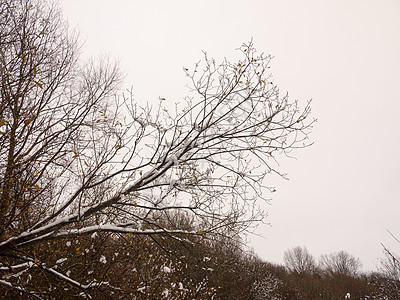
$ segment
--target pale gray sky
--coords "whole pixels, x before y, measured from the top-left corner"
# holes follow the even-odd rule
[[[261,226],[258,231],[264,238],[254,238],[252,244],[259,255],[267,261],[282,263],[283,251],[295,245],[306,246],[314,256],[341,250],[345,250],[361,259],[366,270],[373,270],[382,254],[381,242],[387,243],[400,253],[400,246],[393,243],[386,229],[400,237],[400,126],[398,122],[400,110],[400,0],[249,0],[245,1],[227,0],[178,1],[94,0],[61,0],[65,16],[73,27],[79,24],[82,37],[87,41],[83,50],[85,56],[107,53],[119,59],[124,70],[128,74],[126,84],[134,86],[137,102],[152,101],[161,96],[172,102],[179,101],[186,94],[183,66],[191,66],[202,57],[202,50],[217,58],[236,59],[235,49],[252,38],[258,51],[273,55],[272,72],[282,93],[288,92],[292,99],[307,100],[313,98],[313,116],[319,119],[311,136],[315,146],[296,153],[297,160],[283,160],[280,168],[290,176],[289,182],[274,178],[273,184],[278,188],[268,209],[270,226]]]

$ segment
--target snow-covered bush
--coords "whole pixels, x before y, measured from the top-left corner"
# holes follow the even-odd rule
[[[278,290],[281,285],[282,285],[282,281],[275,277],[274,275],[270,274],[266,274],[266,276],[260,281],[255,281],[252,285],[252,286],[251,290],[254,296],[254,300],[262,300],[266,299],[275,300],[281,300],[283,299],[281,295],[279,295]]]

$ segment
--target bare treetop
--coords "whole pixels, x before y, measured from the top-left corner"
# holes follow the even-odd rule
[[[79,60],[76,36],[70,34],[61,20],[58,8],[33,0],[1,2],[0,51],[1,96],[0,117],[0,166],[1,202],[0,255],[12,260],[0,263],[12,269],[14,264],[29,270],[32,263],[75,286],[85,290],[91,286],[80,283],[57,271],[25,249],[37,247],[46,240],[55,240],[101,232],[142,235],[168,234],[179,239],[189,234],[204,236],[220,235],[229,236],[243,232],[266,215],[256,201],[268,199],[271,190],[265,176],[271,172],[281,174],[277,167],[279,157],[309,145],[308,136],[314,120],[309,118],[310,108],[309,103],[301,109],[296,101],[290,101],[287,95],[281,96],[277,87],[272,83],[269,68],[270,57],[256,52],[252,42],[242,45],[239,50],[242,58],[236,62],[223,61],[218,63],[207,55],[192,68],[183,69],[189,80],[190,94],[186,99],[174,106],[161,97],[158,107],[139,106],[131,93],[122,93],[119,89],[122,77],[117,66],[106,59],[84,63]],[[177,213],[184,214],[193,226],[178,226],[172,221]],[[25,288],[13,282],[0,282],[20,290]]]
[[[361,260],[357,258],[350,254],[345,251],[338,251],[340,252],[333,253],[329,255],[322,255],[320,259],[320,265],[323,270],[330,275],[336,275],[334,274],[345,275],[349,275],[353,276],[358,274],[362,266]]]
[[[287,269],[292,272],[299,274],[312,274],[316,269],[316,264],[314,258],[305,247],[301,247],[297,246],[287,250],[284,254],[284,262]]]

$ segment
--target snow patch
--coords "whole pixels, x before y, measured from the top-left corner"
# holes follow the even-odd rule
[[[179,166],[179,162],[177,157],[175,156],[177,155],[173,155],[170,157],[170,161],[172,161],[173,165],[177,166],[178,164]]]
[[[65,258],[60,258],[62,259],[58,259],[56,262],[56,264],[60,264],[66,261],[67,260],[69,259]]]
[[[171,269],[169,267],[165,266],[163,268],[163,272],[166,273],[170,273],[171,271]]]
[[[106,257],[103,255],[101,255],[99,261],[104,264],[108,263],[107,262]]]
[[[167,298],[168,298],[169,293],[168,289],[165,289],[162,294],[162,297]]]

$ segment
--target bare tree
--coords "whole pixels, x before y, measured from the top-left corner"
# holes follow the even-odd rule
[[[400,262],[399,264],[400,259],[398,255],[395,254],[389,249],[383,245],[382,244],[384,251],[385,257],[386,258],[381,260],[381,265],[380,270],[386,277],[391,279],[393,280],[400,281]]]
[[[379,285],[381,291],[384,296],[390,299],[395,299],[400,297],[400,257],[394,252],[382,243],[385,258],[380,260],[380,265],[379,272],[376,276],[375,284]],[[400,244],[400,240],[394,235],[389,231],[388,232],[395,241]]]
[[[257,203],[261,199],[267,200],[271,187],[266,185],[266,176],[271,173],[280,174],[277,168],[278,157],[309,145],[307,136],[314,121],[309,119],[310,107],[308,103],[303,110],[286,96],[281,97],[278,89],[271,81],[269,70],[270,57],[257,53],[251,42],[239,48],[243,58],[234,64],[226,60],[219,64],[205,55],[203,60],[190,69],[184,69],[190,83],[189,95],[183,102],[175,104],[175,110],[165,108],[167,100],[160,98],[158,107],[137,106],[131,93],[119,93],[121,76],[116,65],[105,59],[82,64],[78,57],[78,41],[63,22],[58,8],[37,0],[0,1],[0,69],[1,79],[0,126],[0,271],[20,274],[0,280],[1,286],[35,296],[39,295],[32,286],[28,287],[23,279],[36,269],[79,289],[88,295],[88,290],[103,284],[98,282],[79,282],[54,268],[49,257],[38,254],[41,247],[49,241],[71,239],[100,232],[141,235],[168,235],[184,240],[187,235],[208,236],[218,234],[227,236],[241,233],[266,216]],[[175,210],[185,214],[194,227],[177,227],[173,221]]]
[[[305,273],[312,274],[316,268],[315,261],[313,257],[305,247],[301,247],[297,246],[287,250],[284,253],[284,262],[287,269],[291,272],[295,272],[299,274],[303,274]]]
[[[322,255],[320,259],[320,268],[330,275],[345,275],[356,276],[360,270],[362,266],[360,259],[356,258],[352,255],[344,251],[341,251],[327,255]]]
[[[380,270],[386,277],[396,281],[400,281],[400,257],[383,244],[382,245],[385,255],[385,259],[381,260],[381,268]],[[389,231],[388,232],[396,242],[400,244],[400,240],[394,235]]]
[[[1,220],[0,236],[11,236],[30,229],[47,215],[55,212],[54,218],[61,214],[64,206],[59,207],[68,191],[77,183],[71,183],[72,179],[86,181],[83,177],[94,176],[94,170],[103,166],[112,153],[105,152],[103,157],[99,156],[102,147],[122,136],[114,129],[116,125],[111,122],[96,124],[106,112],[100,112],[102,107],[110,104],[109,98],[121,80],[116,66],[104,61],[98,66],[88,65],[82,68],[77,64],[77,37],[63,34],[64,26],[59,11],[55,6],[47,7],[38,1],[2,1],[1,42],[0,54],[1,94],[0,118],[1,130],[0,138],[1,198],[0,210]]]

